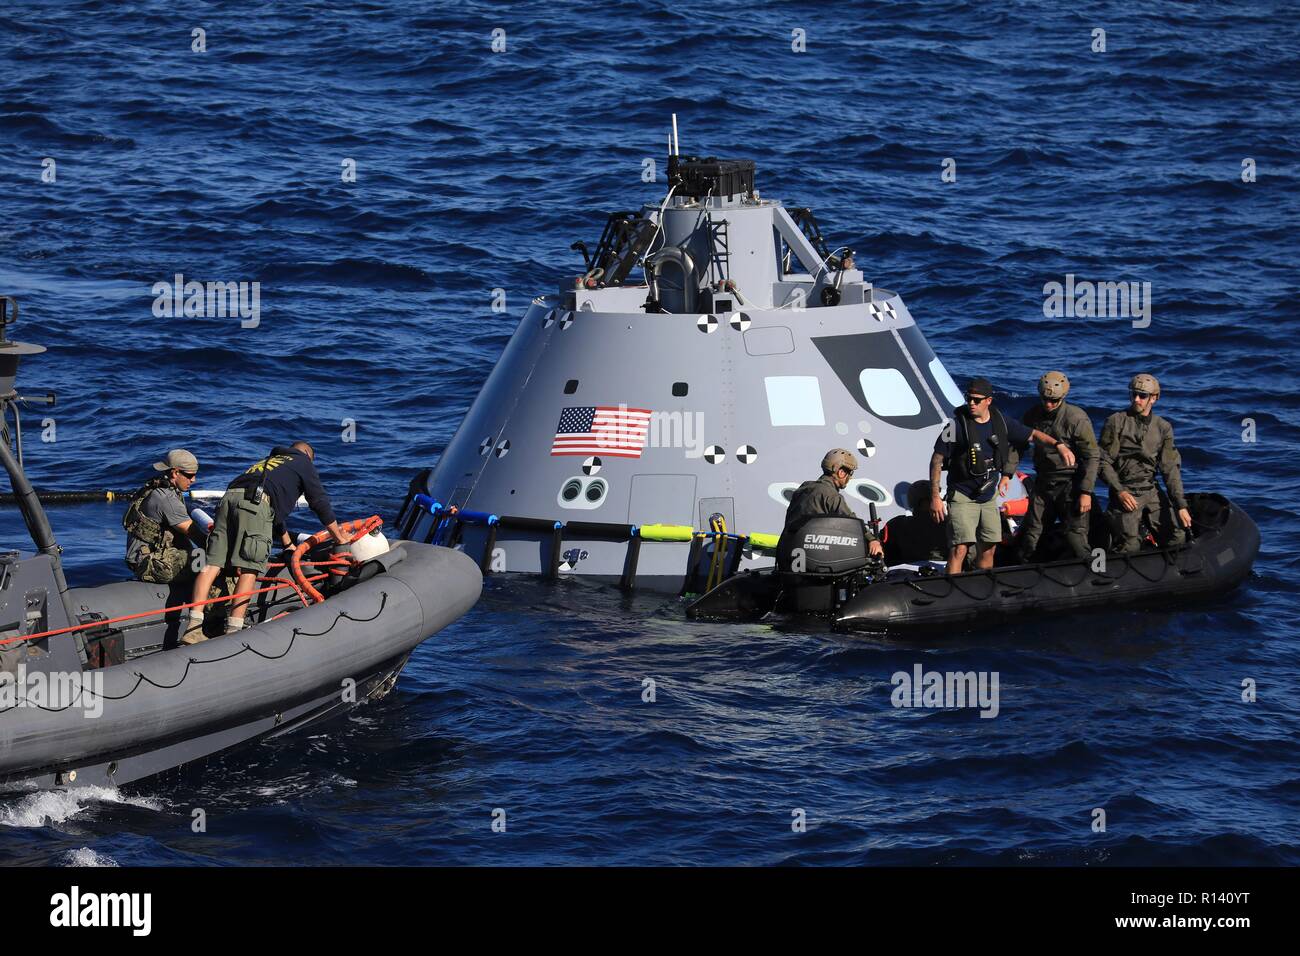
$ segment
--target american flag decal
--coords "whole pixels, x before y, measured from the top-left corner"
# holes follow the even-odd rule
[[[646,444],[651,410],[616,406],[563,407],[551,451],[552,456],[575,455],[587,456],[592,455],[631,458],[639,458]]]

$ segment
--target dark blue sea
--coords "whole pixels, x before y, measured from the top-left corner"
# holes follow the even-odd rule
[[[1296,546],[1300,417],[1296,237],[1300,221],[1300,14],[1294,4],[772,3],[108,2],[0,3],[0,289],[23,305],[15,336],[50,347],[23,365],[24,392],[57,391],[58,406],[26,413],[26,464],[38,488],[134,488],[165,449],[183,445],[201,459],[200,488],[218,488],[279,440],[306,437],[343,515],[393,514],[413,473],[436,462],[531,298],[572,280],[581,265],[572,241],[595,242],[606,213],[661,199],[669,115],[678,114],[683,152],[754,158],[763,194],[814,208],[831,245],[850,244],[869,279],[900,292],[955,378],[986,373],[1011,403],[1026,401],[1041,370],[1062,367],[1095,423],[1125,403],[1129,375],[1149,369],[1164,385],[1158,410],[1176,424],[1188,488],[1226,492],[1258,522],[1264,540],[1253,578],[1231,598],[1159,612],[1119,611],[953,635],[927,645],[845,639],[807,627],[688,623],[676,598],[622,595],[600,585],[489,582],[476,609],[417,651],[394,694],[342,720],[224,757],[166,783],[0,799],[0,861],[45,864],[1300,864],[1300,563]],[[121,504],[50,508],[74,585],[124,576]],[[998,671],[1001,711],[894,709],[890,676],[913,669]],[[1043,316],[1043,285],[1066,277],[1151,283],[1151,320]],[[155,317],[153,285],[179,274],[199,280],[260,281],[260,319]],[[11,506],[0,508],[4,548],[31,547]],[[659,161],[659,183],[641,181],[645,157]],[[206,810],[207,833],[191,832],[193,809]]]

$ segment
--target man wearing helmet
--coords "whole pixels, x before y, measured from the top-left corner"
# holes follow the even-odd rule
[[[783,534],[807,518],[815,516],[835,516],[853,518],[858,517],[843,498],[840,490],[845,488],[858,466],[855,456],[845,449],[836,448],[827,453],[821,462],[822,474],[818,479],[804,482],[792,494],[786,516]],[[871,555],[883,555],[883,548],[869,527],[864,526],[865,536]]]
[[[1139,526],[1145,514],[1158,541],[1167,536],[1169,544],[1182,544],[1192,523],[1181,481],[1181,458],[1174,442],[1173,429],[1169,421],[1151,412],[1161,392],[1155,376],[1143,373],[1134,376],[1129,385],[1131,401],[1130,408],[1111,415],[1104,424],[1101,441],[1101,476],[1110,488],[1107,516],[1111,520],[1115,549],[1126,554],[1140,550]],[[1156,483],[1157,469],[1163,477],[1167,494],[1160,491]],[[1177,511],[1177,521],[1171,520],[1171,504]]]
[[[1022,416],[1024,424],[1051,437],[1056,445],[1036,442],[1034,450],[1035,474],[1033,491],[1021,533],[1020,558],[1025,563],[1032,561],[1043,531],[1060,518],[1069,548],[1074,557],[1084,558],[1089,555],[1088,538],[1089,516],[1100,456],[1092,424],[1084,410],[1064,401],[1070,383],[1062,372],[1049,371],[1038,382],[1039,403]]]

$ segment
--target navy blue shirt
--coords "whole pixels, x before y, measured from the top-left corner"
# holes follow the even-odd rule
[[[315,515],[326,527],[336,519],[331,504],[312,461],[305,452],[287,447],[275,447],[269,457],[256,463],[229,484],[230,489],[256,487],[262,480],[263,469],[267,469],[264,487],[272,505],[274,521],[273,533],[278,538],[285,532],[284,523],[294,508],[299,496],[304,496]]]
[[[996,476],[996,462],[993,444],[993,418],[991,413],[988,422],[980,423],[968,416],[964,422],[968,426],[971,444],[975,448],[977,465],[974,471],[987,470]],[[987,489],[988,480],[970,479],[952,482],[950,465],[949,492],[955,490],[978,502],[987,502],[997,494],[997,480]],[[967,448],[962,435],[962,422],[955,422],[954,427],[959,441],[949,442],[944,440],[942,430],[935,443],[934,452],[942,455],[950,463],[954,448],[958,453],[967,454]],[[1013,446],[1024,448],[1031,439],[1032,430],[1016,419],[1005,416],[1008,440]]]

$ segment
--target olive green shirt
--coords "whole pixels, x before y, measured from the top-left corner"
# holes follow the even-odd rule
[[[1094,490],[1100,463],[1100,453],[1091,421],[1083,409],[1063,401],[1054,413],[1049,413],[1038,403],[1022,416],[1024,425],[1043,432],[1058,441],[1068,444],[1076,459],[1075,469],[1068,468],[1056,447],[1034,442],[1034,458],[1036,481],[1044,487],[1072,478],[1078,493],[1090,493]]]
[[[1104,424],[1101,440],[1101,477],[1109,486],[1114,496],[1125,490],[1136,495],[1154,488],[1157,469],[1163,477],[1168,496],[1176,509],[1187,507],[1181,476],[1181,457],[1175,445],[1172,425],[1165,419],[1153,413],[1145,417],[1129,409],[1111,415]]]
[[[859,517],[847,503],[829,475],[824,475],[818,479],[805,482],[794,491],[786,514],[785,527],[789,528],[796,522],[808,517],[817,516],[835,516],[853,518]],[[866,541],[875,540],[875,535],[866,527]]]

